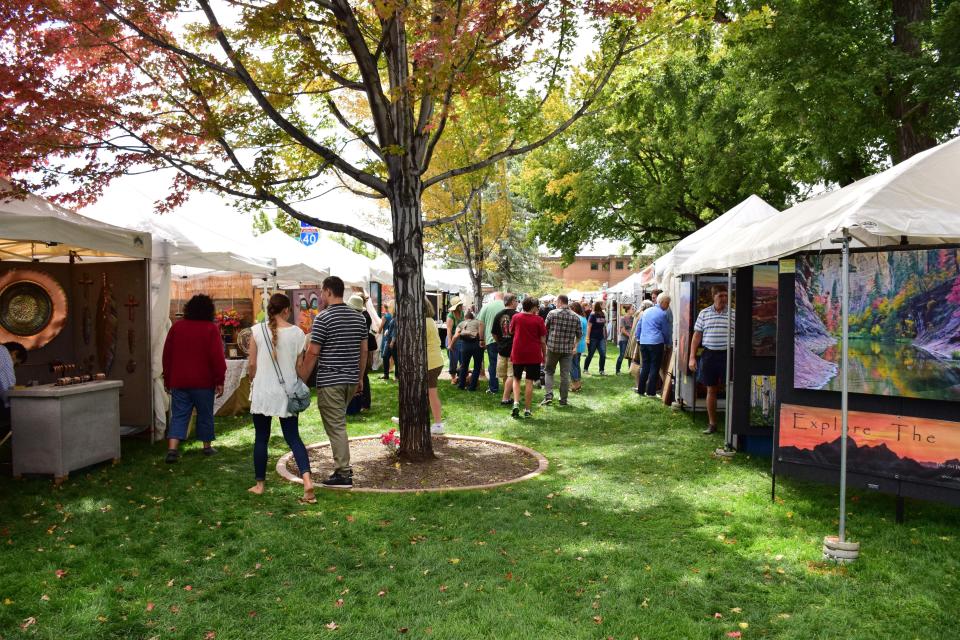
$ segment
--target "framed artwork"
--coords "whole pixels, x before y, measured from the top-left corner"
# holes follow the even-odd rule
[[[757,357],[775,357],[776,353],[777,308],[778,282],[779,269],[777,265],[756,265],[753,269],[752,314],[752,356]]]
[[[776,402],[776,376],[753,375],[751,379],[750,402],[750,427],[773,427],[775,422]]]
[[[960,401],[960,249],[932,249],[868,252],[851,254],[849,310],[849,391],[855,393]],[[839,371],[841,330],[840,256],[835,254],[803,255],[797,259],[794,359],[794,387],[840,391]]]

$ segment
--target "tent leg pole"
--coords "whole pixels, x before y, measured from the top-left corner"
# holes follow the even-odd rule
[[[727,330],[725,376],[725,449],[729,451],[733,450],[732,441],[732,395],[731,391],[732,353],[731,347],[732,339],[732,323],[731,319],[733,311],[732,273],[732,269],[727,269],[727,285],[728,301],[726,318]]]
[[[849,237],[844,235],[842,246],[841,282],[842,286],[841,318],[842,330],[841,361],[841,441],[840,464],[840,498],[839,539],[841,543],[846,541],[846,500],[847,466],[848,420],[848,350],[849,330],[848,323],[849,301]]]

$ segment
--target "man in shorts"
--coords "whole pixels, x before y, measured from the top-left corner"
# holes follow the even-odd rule
[[[515,294],[507,293],[503,299],[504,309],[494,317],[491,328],[491,334],[495,341],[498,354],[496,373],[497,378],[503,382],[503,393],[500,405],[508,407],[512,404],[511,397],[513,393],[513,371],[510,359],[513,341],[513,336],[510,330],[510,324],[513,317],[517,312],[517,299]]]
[[[725,383],[726,373],[726,353],[728,341],[728,293],[725,285],[713,285],[712,290],[714,304],[702,310],[699,314],[695,323],[688,365],[691,372],[696,372],[698,381],[707,387],[707,400],[708,426],[703,434],[714,434],[717,430],[717,403],[720,386]],[[696,357],[697,349],[702,346],[704,348],[698,365]],[[730,311],[730,326],[734,326],[734,313]]]
[[[544,320],[538,314],[538,299],[528,297],[523,300],[522,306],[523,312],[513,316],[510,326],[513,340],[510,359],[512,363],[514,379],[513,383],[514,399],[512,414],[514,418],[520,418],[520,383],[522,378],[526,376],[524,417],[532,417],[531,409],[534,381],[539,379],[546,350],[546,326]]]

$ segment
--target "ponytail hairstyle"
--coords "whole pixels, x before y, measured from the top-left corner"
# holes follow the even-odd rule
[[[268,324],[270,330],[274,351],[276,351],[278,344],[278,329],[277,316],[290,308],[291,304],[290,300],[285,294],[277,293],[270,297],[267,308]]]

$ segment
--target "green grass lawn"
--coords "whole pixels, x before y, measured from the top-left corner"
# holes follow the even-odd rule
[[[488,436],[532,446],[550,458],[549,472],[530,481],[490,491],[388,495],[318,492],[319,505],[298,506],[299,487],[281,481],[271,469],[287,450],[276,426],[265,496],[245,492],[252,483],[252,426],[240,419],[218,421],[220,457],[206,459],[192,442],[177,466],[163,464],[163,446],[125,440],[122,464],[75,473],[61,489],[46,480],[0,481],[0,638],[573,638],[725,638],[734,631],[746,638],[958,638],[960,510],[933,504],[909,502],[907,525],[894,525],[892,497],[852,494],[848,534],[862,543],[862,560],[847,568],[821,562],[821,539],[836,530],[837,494],[835,488],[780,480],[776,504],[770,501],[769,459],[740,455],[728,462],[709,457],[721,438],[700,435],[703,422],[635,397],[625,377],[587,377],[571,408],[537,409],[532,420],[514,421],[489,395],[464,393],[441,384],[448,432]],[[376,382],[373,414],[350,423],[351,436],[386,431],[395,412],[395,386]],[[305,442],[325,440],[315,408],[301,418]]]

